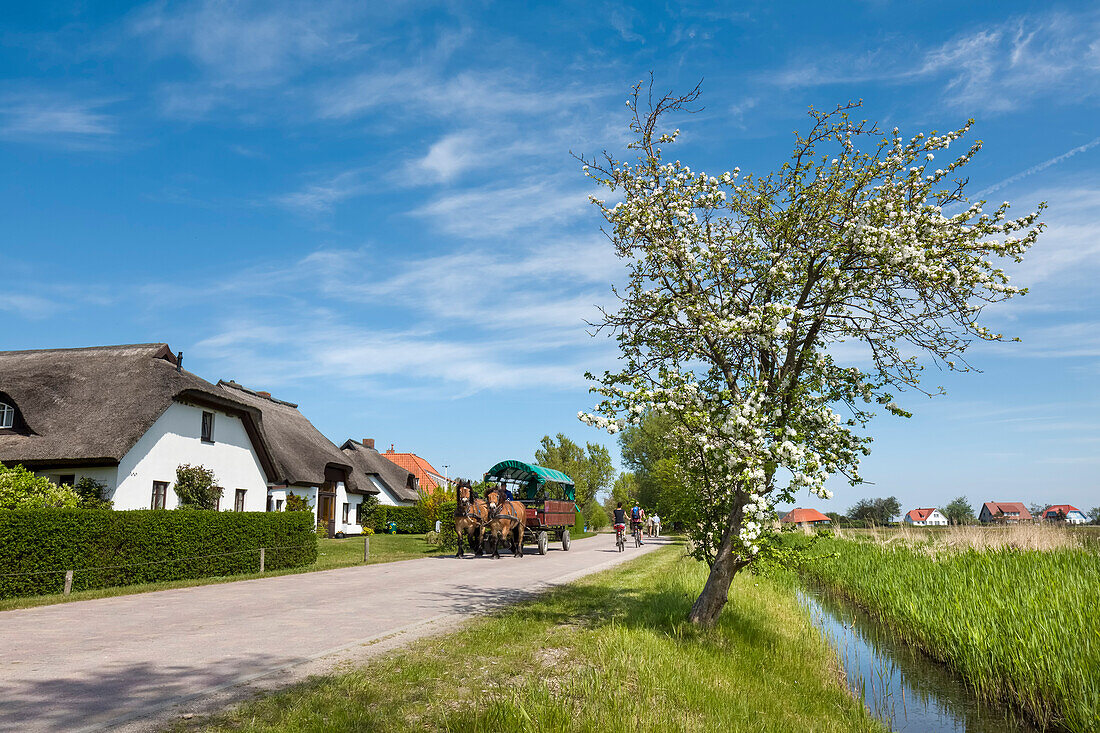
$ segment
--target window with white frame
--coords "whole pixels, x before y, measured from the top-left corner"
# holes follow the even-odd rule
[[[15,411],[13,407],[6,403],[0,402],[0,428],[13,428]]]

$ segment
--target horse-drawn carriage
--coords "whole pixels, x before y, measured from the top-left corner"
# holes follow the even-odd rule
[[[570,547],[570,531],[576,520],[575,487],[573,480],[561,471],[515,460],[507,460],[494,465],[484,476],[485,483],[498,484],[509,489],[515,499],[524,505],[526,514],[523,542],[537,544],[539,555],[547,554],[551,534],[562,543],[562,549],[568,551]]]

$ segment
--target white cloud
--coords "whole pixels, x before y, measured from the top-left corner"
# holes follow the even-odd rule
[[[67,95],[36,92],[24,94],[12,94],[0,99],[0,136],[11,139],[34,140],[47,143],[77,146],[92,144],[116,134],[117,128],[115,118],[99,110],[115,101],[107,99],[77,99]]]
[[[154,3],[135,13],[130,20],[130,31],[135,35],[149,40],[156,51],[164,55],[180,55],[190,60],[216,84],[240,88],[271,86],[291,77],[316,60],[331,60],[363,47],[356,34],[343,31],[346,21],[356,14],[356,5],[339,2],[298,3],[201,0],[187,5],[171,6],[165,3]]]
[[[301,190],[277,196],[273,199],[277,204],[301,214],[314,215],[329,212],[337,203],[362,194],[370,188],[363,170],[354,170],[342,173],[320,182],[308,185]]]
[[[904,84],[933,81],[942,82],[944,103],[970,111],[1007,112],[1037,99],[1067,96],[1077,102],[1100,91],[1100,14],[1090,11],[1073,14],[1054,12],[1022,16],[967,32],[931,48],[893,40],[882,47],[861,52],[828,55],[809,61],[798,61],[764,76],[767,81],[789,88],[835,84],[878,82]]]
[[[373,70],[339,82],[320,93],[317,100],[321,118],[347,118],[381,110],[404,114],[419,113],[442,118],[458,117],[482,122],[489,116],[550,114],[558,118],[574,113],[577,106],[605,95],[598,86],[548,88],[545,81],[528,81],[519,73],[465,71],[445,77],[436,69],[428,67],[410,67]]]
[[[1059,155],[1032,166],[976,193],[972,198],[980,198],[1017,182],[1022,179],[1035,174],[1095,147],[1100,143],[1100,136],[1086,143],[1073,148]]]
[[[504,236],[524,229],[573,220],[582,215],[591,205],[588,200],[591,189],[567,188],[551,180],[543,180],[511,186],[488,186],[439,196],[427,204],[413,211],[414,215],[430,219],[433,226],[448,234],[468,238],[486,238]]]
[[[621,265],[607,242],[591,238],[548,242],[521,250],[472,249],[416,259],[371,248],[359,250],[319,250],[297,261],[231,273],[200,290],[159,282],[147,287],[159,294],[158,304],[203,302],[213,294],[226,311],[241,315],[215,325],[212,335],[199,345],[204,355],[221,362],[224,374],[260,384],[283,384],[311,378],[350,380],[359,389],[377,393],[409,388],[419,395],[458,396],[485,389],[570,389],[582,385],[584,371],[609,367],[614,357],[614,343],[588,336],[584,320],[596,317],[596,304],[610,304],[610,284],[621,275]]]
[[[482,152],[477,148],[478,139],[475,134],[468,132],[448,134],[433,144],[424,157],[412,161],[409,166],[410,173],[426,175],[430,180],[437,182],[449,182],[462,173],[483,163]]]

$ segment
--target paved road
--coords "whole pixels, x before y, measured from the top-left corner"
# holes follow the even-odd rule
[[[340,652],[416,627],[467,616],[557,583],[562,583],[652,550],[657,542],[619,554],[610,534],[574,541],[570,551],[552,550],[547,556],[529,555],[521,559],[429,558],[63,604],[0,613],[0,731],[68,731],[105,729],[150,716],[182,701],[202,697],[261,676],[294,679],[293,669],[338,657]]]

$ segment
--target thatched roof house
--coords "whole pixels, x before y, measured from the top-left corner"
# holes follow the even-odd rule
[[[375,439],[364,439],[360,441],[349,439],[341,446],[341,450],[352,464],[356,474],[362,483],[371,482],[377,490],[378,497],[381,503],[393,505],[410,505],[415,503],[419,498],[417,477],[410,471],[385,458],[375,447]]]
[[[184,369],[181,358],[165,342],[99,347],[0,352],[0,406],[9,419],[0,426],[0,463],[18,463],[57,480],[73,481],[85,474],[105,483],[116,508],[169,507],[175,498],[166,489],[175,479],[175,467],[182,463],[205,464],[230,489],[253,493],[240,506],[259,504],[262,509],[264,486],[278,474],[264,433],[261,411]]]
[[[359,533],[361,529],[355,516],[363,494],[377,492],[372,483],[356,478],[349,458],[319,431],[298,409],[297,404],[275,398],[268,392],[249,389],[234,381],[223,381],[216,385],[228,396],[261,411],[264,437],[270,447],[277,477],[271,484],[269,492],[271,509],[280,509],[287,492],[306,497],[313,506],[319,521],[325,521],[330,535]]]

